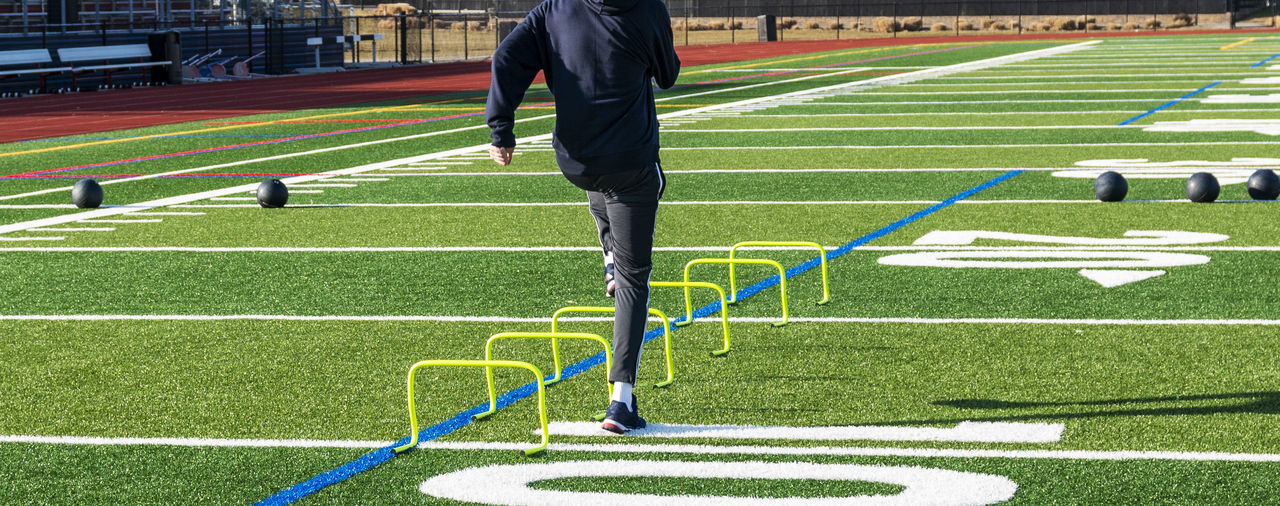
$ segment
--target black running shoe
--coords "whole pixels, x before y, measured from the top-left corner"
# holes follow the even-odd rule
[[[617,434],[625,434],[632,430],[645,428],[647,425],[646,421],[638,415],[638,411],[629,410],[624,402],[612,401],[609,406],[606,412],[606,416],[602,423],[601,428],[607,431]],[[636,406],[635,401],[633,396],[632,406]]]

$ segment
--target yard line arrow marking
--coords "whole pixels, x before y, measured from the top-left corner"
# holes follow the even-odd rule
[[[1163,275],[1167,271],[1159,270],[1108,270],[1082,269],[1078,272],[1083,276],[1098,283],[1104,287],[1109,288],[1144,280]]]

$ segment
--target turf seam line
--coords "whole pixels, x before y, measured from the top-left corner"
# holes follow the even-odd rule
[[[389,446],[368,453],[355,460],[283,490],[257,503],[256,506],[280,505],[289,504],[312,494],[323,488],[374,468],[396,456],[391,450],[394,446]],[[1021,170],[1014,170],[1001,175],[978,186],[968,189],[941,202],[856,239],[826,255],[829,260],[837,258],[859,246],[885,235],[1021,173]],[[430,441],[450,433],[471,423],[471,416],[488,410],[482,403],[418,433],[420,441]],[[527,383],[503,394],[497,398],[497,408],[501,409],[536,392],[534,383]],[[564,368],[561,381],[569,379],[605,361],[602,352]],[[739,301],[778,283],[780,278],[776,275],[765,280],[740,290],[736,296]],[[787,277],[792,277],[820,265],[821,257],[815,257],[807,262],[786,270]],[[721,303],[716,301],[694,310],[694,318],[708,315],[719,309]],[[646,343],[662,334],[660,327],[647,331],[643,339]],[[410,438],[406,436],[395,443],[395,447],[407,443]],[[672,333],[679,327],[672,327]]]
[[[1223,82],[1218,80],[1176,99],[1159,106],[1142,114],[1135,116],[1117,124],[1117,126],[1124,126],[1133,122],[1151,115],[1161,110],[1177,104],[1191,97],[1207,90]]]

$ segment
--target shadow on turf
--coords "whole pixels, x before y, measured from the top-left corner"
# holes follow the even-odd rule
[[[1006,401],[991,399],[963,399],[934,401],[934,405],[960,409],[997,410],[1041,410],[1045,408],[1054,408],[1050,411],[979,417],[969,417],[949,419],[901,420],[876,423],[872,425],[905,425],[959,423],[965,421],[982,421],[987,422],[1044,420],[1128,416],[1184,416],[1247,413],[1260,414],[1280,414],[1280,392],[1265,391],[1216,394],[1127,398],[1086,401],[1056,401],[1040,402]],[[1205,401],[1225,401],[1247,399],[1252,400],[1241,404],[1143,407],[1144,404],[1168,403],[1201,403]],[[1072,407],[1088,409],[1071,411]]]

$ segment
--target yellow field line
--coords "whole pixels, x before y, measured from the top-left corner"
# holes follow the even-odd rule
[[[1257,37],[1251,37],[1221,47],[1220,50],[1228,50],[1247,43],[1257,40]]]

